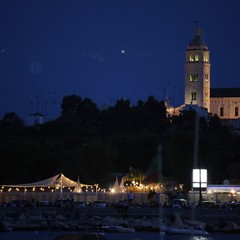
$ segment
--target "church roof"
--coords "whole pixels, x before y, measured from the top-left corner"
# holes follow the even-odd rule
[[[240,88],[211,88],[210,93],[210,98],[217,98],[221,97],[219,98],[230,97],[240,97]]]
[[[197,26],[195,30],[195,34],[192,40],[189,44],[187,48],[187,50],[197,49],[204,50],[208,50],[208,47],[204,41],[202,37],[200,28]]]

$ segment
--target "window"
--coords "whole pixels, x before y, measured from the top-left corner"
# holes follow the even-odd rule
[[[189,61],[191,62],[196,61],[198,62],[200,58],[198,54],[191,54],[189,57]]]
[[[199,61],[199,55],[197,54],[195,54],[195,61]]]
[[[205,93],[205,100],[208,101],[208,90],[206,90]]]
[[[205,74],[204,77],[205,75],[205,80],[208,80],[208,74],[206,72]]]
[[[198,81],[198,74],[196,73],[191,73],[190,75],[190,79],[191,83],[193,81]]]
[[[204,62],[208,62],[208,55],[206,54],[204,54]]]
[[[235,116],[238,116],[238,107],[235,107]]]
[[[224,116],[224,108],[222,107],[220,107],[220,116]]]
[[[191,92],[191,97],[190,95],[191,100],[196,100],[196,92]]]

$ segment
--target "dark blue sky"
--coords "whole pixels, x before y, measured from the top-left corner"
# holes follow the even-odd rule
[[[162,101],[167,95],[175,106],[183,104],[184,84],[184,72],[185,50],[194,35],[195,21],[198,20],[205,40],[211,52],[211,87],[240,87],[239,71],[240,61],[240,0],[98,0],[0,0],[0,118],[7,112],[13,111],[23,118],[37,110],[45,114],[47,120],[58,117],[63,96],[74,94],[90,98],[99,105],[113,105],[116,100],[122,97],[129,99],[134,105],[138,99],[145,100],[151,95]]]

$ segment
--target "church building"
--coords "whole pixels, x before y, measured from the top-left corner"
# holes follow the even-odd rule
[[[240,122],[240,88],[210,88],[211,78],[210,70],[211,66],[210,59],[210,52],[207,46],[202,37],[200,28],[197,25],[192,41],[189,43],[185,52],[185,100],[184,105],[176,108],[167,107],[167,110],[170,115],[177,114],[182,111],[191,108],[198,108],[212,115],[217,115],[221,120],[224,124],[231,125],[235,128]]]

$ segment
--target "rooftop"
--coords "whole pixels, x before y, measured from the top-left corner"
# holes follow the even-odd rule
[[[195,34],[192,40],[189,44],[187,48],[187,50],[197,49],[202,50],[208,50],[208,47],[204,41],[202,37],[200,28],[197,26],[195,30]]]
[[[211,98],[217,98],[221,97],[219,98],[228,97],[240,97],[240,88],[211,88],[210,95]]]

